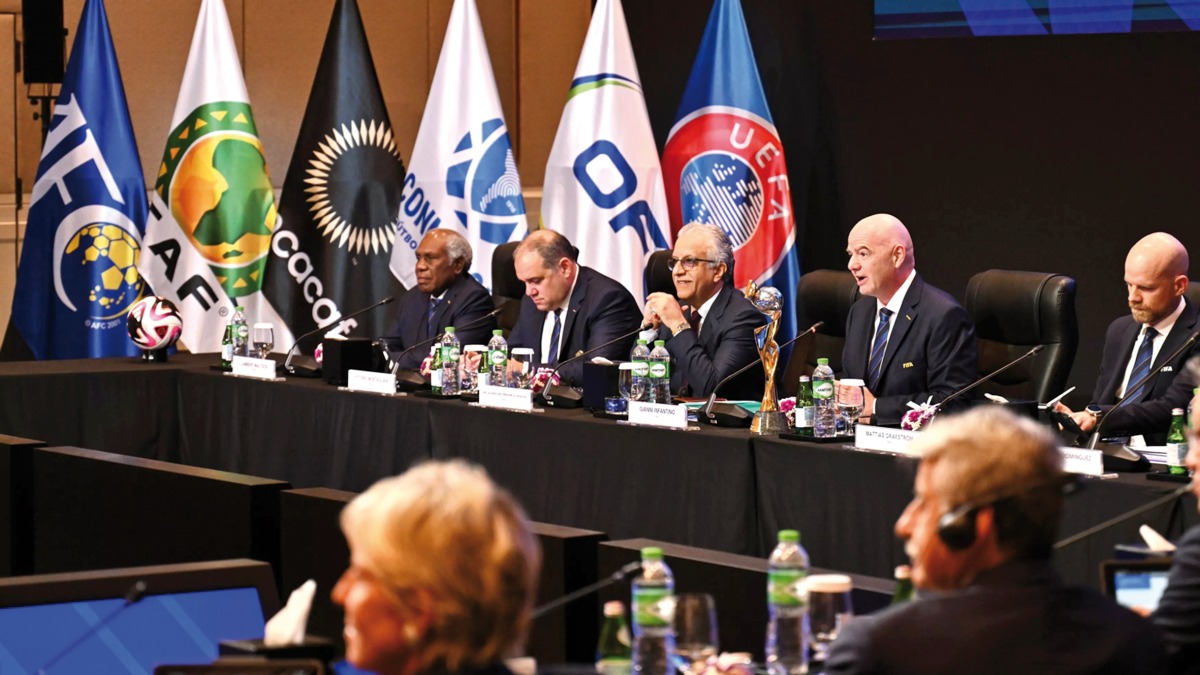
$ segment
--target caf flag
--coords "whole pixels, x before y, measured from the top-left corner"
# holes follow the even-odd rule
[[[224,327],[234,306],[244,305],[249,322],[269,322],[276,326],[276,346],[281,351],[290,345],[290,334],[261,292],[266,258],[277,219],[273,190],[253,117],[223,0],[203,0],[184,72],[165,149],[151,196],[144,250],[138,268],[158,294],[175,302],[183,318],[182,342],[193,352],[212,352],[220,350]]]
[[[366,307],[400,288],[388,268],[395,237],[395,218],[400,208],[405,169],[395,142],[356,0],[338,0],[335,6],[301,128],[283,186],[279,210],[282,221],[274,236],[267,265],[264,293],[297,337],[319,327],[333,329],[341,315]],[[381,307],[340,327],[342,331],[373,337],[384,333],[387,307]]]
[[[83,12],[39,164],[28,215],[25,241],[18,268],[11,323],[36,359],[47,359],[135,355],[138,351],[126,336],[126,312],[147,291],[137,268],[138,255],[145,255],[142,239],[146,216],[145,185],[103,0],[87,0]],[[10,341],[6,351],[18,348]]]

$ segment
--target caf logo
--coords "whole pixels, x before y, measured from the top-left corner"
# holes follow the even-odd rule
[[[140,253],[140,240],[135,226],[125,214],[106,206],[89,205],[72,212],[60,224],[55,233],[54,284],[60,302],[74,312],[85,311],[92,320],[106,320],[121,316],[143,295],[144,283],[136,268]]]
[[[447,192],[454,203],[454,213],[466,230],[479,229],[482,241],[498,245],[508,242],[517,227],[524,223],[525,210],[518,172],[505,125],[502,119],[496,118],[483,123],[479,129],[470,131],[461,138],[454,151],[453,164],[448,168],[446,179]]]
[[[272,234],[276,226],[277,212],[263,151],[248,104],[236,102],[217,102],[199,106],[171,132],[156,183],[156,192],[170,207],[172,215],[195,249],[207,262],[227,293],[236,298],[259,291]]]

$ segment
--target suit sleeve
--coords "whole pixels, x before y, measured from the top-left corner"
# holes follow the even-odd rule
[[[1192,358],[1200,353],[1200,346],[1194,345],[1189,351],[1176,361],[1174,378],[1164,395],[1160,397],[1119,406],[1101,405],[1102,410],[1110,411],[1105,416],[1103,433],[1107,436],[1136,435],[1161,435],[1166,433],[1170,424],[1172,408],[1187,408],[1193,394],[1193,389],[1196,385],[1185,365]]]
[[[631,294],[623,287],[613,284],[612,288],[606,288],[598,300],[588,312],[585,328],[586,341],[583,350],[589,350],[635,330],[641,325],[641,314]],[[603,357],[612,360],[627,360],[636,336],[632,336],[596,352],[587,358]],[[566,383],[578,386],[582,385],[583,359],[565,365],[559,372],[560,378]],[[564,359],[573,357],[575,354],[562,354]]]
[[[720,381],[738,369],[758,358],[754,330],[765,323],[764,315],[752,307],[741,306],[731,320],[726,320],[718,339],[715,352],[711,357],[704,349],[695,330],[685,330],[671,338],[666,345],[675,360],[677,369],[688,382],[693,396],[708,396]]]
[[[908,409],[906,404],[910,401],[921,403],[930,398],[936,403],[965,388],[975,380],[978,373],[978,358],[976,338],[973,324],[967,312],[959,305],[948,305],[944,310],[924,332],[927,370],[925,380],[926,390],[881,397],[876,400],[876,416],[884,420],[899,420]],[[952,402],[948,409],[955,410],[967,407],[969,399],[962,397]]]
[[[1178,664],[1185,661],[1195,662],[1200,656],[1200,527],[1192,527],[1178,544],[1173,561],[1167,586],[1151,619],[1161,632],[1172,661]]]
[[[464,326],[485,316],[495,308],[491,297],[483,287],[475,287],[461,299],[462,306],[455,316],[456,326]],[[460,343],[464,345],[473,344],[479,344],[486,345],[492,336],[492,331],[496,326],[495,317],[472,327],[466,329],[459,333]]]
[[[520,347],[535,349],[535,353],[540,354],[540,336],[541,322],[535,319],[539,312],[528,297],[523,297],[520,302],[519,312],[516,323],[508,338],[509,349]],[[533,326],[537,323],[538,335],[534,335]]]
[[[871,629],[873,622],[871,617],[859,617],[847,624],[840,632],[837,639],[833,642],[823,672],[828,675],[864,675],[880,672],[875,661]]]

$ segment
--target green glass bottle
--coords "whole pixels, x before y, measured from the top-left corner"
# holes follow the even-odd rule
[[[443,349],[440,344],[433,350],[433,357],[430,368],[430,375],[432,394],[441,396],[442,392],[442,388],[443,370],[442,366],[443,360]]]
[[[894,571],[894,576],[896,583],[891,605],[906,603],[914,598],[914,588],[911,579],[911,569],[909,565],[898,565]]]
[[[602,626],[596,652],[596,671],[604,675],[629,675],[632,671],[632,650],[630,633],[626,624],[624,606],[621,601],[611,601],[604,604],[604,622]]]
[[[221,361],[222,368],[229,369],[231,365],[233,353],[233,340],[232,321],[226,323],[222,340]]]
[[[811,379],[809,376],[800,376],[795,405],[795,422],[797,434],[804,436],[812,436],[815,413]]]
[[[1167,438],[1167,458],[1170,475],[1186,476],[1188,472],[1185,461],[1188,450],[1188,444],[1184,432],[1184,410],[1176,407],[1172,412],[1172,418],[1169,432]]]

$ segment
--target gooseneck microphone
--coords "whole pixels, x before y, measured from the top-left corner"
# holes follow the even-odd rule
[[[761,358],[750,362],[724,378],[716,385],[710,394],[703,410],[705,417],[711,424],[719,426],[749,426],[751,417],[749,413],[739,406],[733,405],[722,406],[722,410],[718,413],[713,412],[716,396],[722,386],[761,362]],[[777,347],[781,350],[808,335],[816,332],[824,325],[824,321],[818,321],[805,330]]]
[[[394,296],[389,296],[384,299],[367,307],[340,318],[337,322],[313,329],[296,339],[287,353],[283,366],[284,370],[290,374],[305,377],[318,377],[318,367],[315,362],[292,364],[295,350],[301,341],[323,331],[328,331],[331,325],[339,325],[345,321],[359,316],[376,308],[394,302]]]
[[[123,604],[111,612],[100,621],[93,625],[76,639],[54,655],[40,667],[33,671],[38,675],[45,675],[52,666],[71,653],[87,640],[96,634],[114,619],[125,611],[131,606],[139,602],[146,594],[147,586],[144,581],[138,580],[125,592]]]
[[[391,371],[397,378],[398,383],[408,388],[415,389],[424,385],[425,381],[423,375],[416,371],[406,370],[402,373],[399,365],[402,358],[414,350],[423,346],[428,346],[444,338],[445,332],[439,332],[434,337],[418,342],[402,351],[394,360]],[[473,328],[502,312],[504,308],[496,308],[490,312],[455,328],[460,329]]]
[[[1024,361],[1043,351],[1044,345],[1038,344],[1024,354],[1005,365],[979,379],[966,387],[955,392],[935,405],[939,408],[949,402],[969,392],[978,386],[991,380],[995,377]]]
[[[594,353],[599,350],[635,336],[640,333],[654,327],[648,322],[643,322],[637,329],[584,351],[580,351],[570,358],[559,363],[551,373],[541,394],[546,405],[553,407],[566,408],[578,408],[582,403],[582,396],[572,387],[564,385],[552,385],[553,378],[563,366]]]
[[[1143,513],[1178,499],[1189,491],[1191,487],[1190,484],[1182,486],[1162,497],[1105,521],[1057,542],[1053,546],[1054,550],[1059,550],[1083,540],[1087,539],[1094,535],[1111,528]]]
[[[601,590],[613,584],[624,580],[631,574],[640,570],[642,565],[639,560],[625,565],[609,576],[594,583],[559,597],[533,609],[531,613],[531,618],[536,619],[557,608]]]

